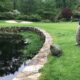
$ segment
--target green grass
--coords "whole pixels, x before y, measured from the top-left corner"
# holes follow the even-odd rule
[[[28,40],[29,43],[28,46],[25,47],[24,52],[24,57],[27,59],[29,59],[35,56],[43,45],[44,41],[45,40],[42,40],[40,36],[33,32],[28,31],[26,32],[20,32],[21,36],[22,34],[24,38]]]
[[[0,26],[11,26],[9,25],[18,26],[38,26],[40,28],[44,29],[51,34],[51,35],[53,39],[53,43],[59,44],[61,47],[63,51],[63,55],[60,57],[55,57],[51,55],[49,55],[48,60],[48,62],[47,62],[42,70],[42,77],[41,75],[40,80],[80,80],[80,48],[76,46],[75,47],[76,42],[75,38],[76,34],[74,33],[76,33],[77,23],[75,22],[70,23],[72,22],[70,22],[66,23],[68,22],[64,22],[60,23],[36,23],[25,25],[27,24],[22,25],[24,24],[14,24],[0,23]]]

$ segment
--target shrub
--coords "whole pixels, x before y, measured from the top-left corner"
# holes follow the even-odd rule
[[[15,19],[19,14],[20,16],[20,12],[16,10],[12,10],[14,11],[4,12],[0,12],[0,20],[4,20]]]
[[[60,16],[62,17],[60,18],[64,18],[68,21],[69,20],[71,20],[72,14],[73,16],[71,9],[67,8],[64,8],[62,11]]]
[[[18,20],[28,20],[29,18],[29,16],[27,15],[20,15],[15,18]]]
[[[42,16],[43,20],[47,20],[54,21],[55,19],[54,15],[56,14],[52,14],[54,13],[49,11],[44,11],[42,14]]]
[[[14,11],[9,11],[10,14],[15,16],[16,17],[21,14],[18,10],[12,10]]]
[[[28,20],[35,22],[37,22],[41,21],[41,16],[37,14],[33,15],[35,14],[31,15],[30,15]]]
[[[10,19],[14,19],[16,17],[14,15],[8,12],[0,12],[0,20],[4,20],[8,19],[6,20]]]
[[[73,18],[78,20],[80,17],[80,11],[74,11],[73,14]]]
[[[14,15],[20,15],[21,14],[18,10],[14,10],[12,11]]]
[[[41,17],[39,15],[35,14],[36,15],[21,15],[17,16],[17,18],[15,19],[20,20],[26,20],[36,22],[41,21]]]

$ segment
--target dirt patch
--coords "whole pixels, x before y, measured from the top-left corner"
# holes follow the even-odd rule
[[[24,21],[20,21],[20,22],[13,20],[8,20],[4,22],[9,23],[17,23],[26,24],[30,24],[34,22]]]

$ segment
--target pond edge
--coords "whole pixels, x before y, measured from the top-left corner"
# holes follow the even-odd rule
[[[21,71],[23,72],[21,72],[17,75],[16,76],[13,80],[38,80],[41,75],[40,71],[43,67],[46,62],[47,62],[47,58],[50,53],[50,47],[52,43],[52,37],[49,35],[50,34],[45,31],[41,29],[32,27],[10,27],[12,28],[6,27],[7,28],[3,27],[5,28],[0,28],[0,32],[19,32],[23,31],[21,32],[28,31],[32,31],[38,34],[39,36],[40,34],[40,36],[44,41],[44,43],[42,47],[38,53],[36,54],[38,55],[36,55],[32,58],[28,64],[26,64],[25,68]]]

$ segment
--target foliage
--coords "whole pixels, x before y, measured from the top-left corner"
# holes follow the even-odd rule
[[[28,20],[29,18],[29,16],[27,15],[20,15],[16,17],[16,20]]]
[[[75,10],[73,13],[73,18],[75,18],[79,19],[80,17],[80,11]]]
[[[68,8],[64,8],[61,13],[60,17],[64,18],[68,21],[72,19],[71,18],[73,15],[72,11],[70,11],[72,10]]]
[[[15,19],[19,14],[20,16],[20,12],[16,10],[12,10],[14,11],[4,12],[0,12],[0,19],[2,20],[6,20]]]
[[[8,12],[0,12],[0,19],[2,20],[6,20],[15,19],[15,17],[12,13]]]
[[[33,14],[35,15],[20,15],[15,18],[18,20],[26,20],[36,22],[41,21],[41,17],[37,14]]]
[[[53,21],[54,21],[55,17],[55,14],[51,11],[52,12],[48,11],[44,11],[43,10],[42,15],[43,20],[48,20],[46,19]]]
[[[35,19],[36,20],[31,20],[34,21],[42,21],[40,20],[39,20],[40,16],[43,22],[43,20],[56,21],[57,21],[57,18],[59,14],[64,8],[68,7],[70,9],[66,10],[67,12],[68,13],[64,13],[65,10],[62,12],[66,15],[62,15],[68,20],[70,20],[71,13],[70,15],[71,11],[72,11],[76,9],[76,6],[78,6],[80,2],[79,0],[74,0],[76,1],[70,0],[1,0],[0,3],[0,12],[9,12],[7,11],[11,12],[15,12],[13,11],[16,10],[22,15],[20,16],[19,15],[14,18],[18,17],[17,18],[19,19],[19,16],[21,20],[21,18],[24,18],[23,20],[27,20],[27,16],[29,16],[31,19],[31,17]],[[27,15],[26,18],[23,17],[26,15]]]
[[[18,10],[14,10],[10,12],[12,14],[16,16],[20,15],[21,14]]]
[[[35,14],[31,15],[30,16],[28,20],[35,22],[37,22],[41,21],[41,17],[37,14],[33,15]]]

